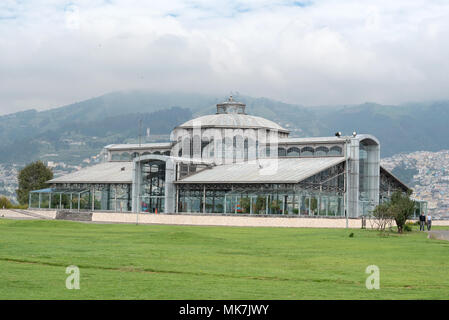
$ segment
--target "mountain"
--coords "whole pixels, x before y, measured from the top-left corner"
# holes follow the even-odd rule
[[[143,135],[147,127],[151,129],[150,139],[145,137],[144,141],[160,141],[168,139],[168,135],[175,126],[197,116],[214,113],[216,103],[226,100],[225,95],[219,97],[205,94],[161,93],[138,91],[116,92],[54,109],[42,111],[31,110],[0,116],[0,164],[16,163],[21,165],[37,159],[60,161],[75,165],[87,157],[97,154],[103,146],[112,143],[136,142],[139,134],[138,123],[142,118]],[[240,95],[235,99],[247,103],[247,113],[267,118],[274,121],[291,130],[291,136],[322,136],[333,135],[337,130],[349,135],[354,131],[373,134],[380,139],[382,146],[382,156],[389,156],[401,152],[410,152],[422,150],[435,151],[449,148],[449,126],[449,101],[407,104],[396,106],[390,106],[371,103],[348,106],[307,107],[285,103],[265,98],[257,98]]]
[[[439,101],[430,103],[422,103],[406,104],[398,106],[389,106],[370,103],[355,106],[328,108],[322,110],[316,109],[316,114],[322,121],[321,133],[325,135],[334,133],[336,128],[342,128],[337,131],[349,133],[353,131],[364,133],[370,133],[374,135],[380,140],[382,156],[389,156],[400,152],[429,151],[437,151],[449,148],[449,129],[448,125],[449,121],[449,101]]]

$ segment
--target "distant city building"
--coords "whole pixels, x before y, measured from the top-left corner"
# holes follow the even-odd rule
[[[172,131],[170,140],[164,143],[116,144],[104,147],[104,162],[48,181],[52,188],[33,191],[30,195],[30,206],[57,208],[129,212],[236,214],[274,214],[336,216],[358,217],[368,213],[380,202],[387,200],[395,190],[408,191],[408,187],[380,165],[380,144],[377,138],[368,134],[354,134],[350,136],[341,136],[302,138],[290,138],[288,130],[269,120],[246,114],[245,104],[233,100],[232,95],[227,101],[217,105],[216,114],[199,117],[181,124]],[[425,210],[425,205],[419,205],[418,210]]]

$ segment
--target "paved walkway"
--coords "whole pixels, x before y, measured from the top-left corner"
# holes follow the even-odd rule
[[[35,217],[11,210],[0,210],[0,218],[17,219],[36,219],[36,217]]]
[[[449,230],[438,230],[434,231],[429,231],[428,234],[428,238],[433,239],[444,240],[449,241]]]

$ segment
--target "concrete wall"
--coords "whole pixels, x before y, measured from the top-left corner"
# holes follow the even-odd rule
[[[255,227],[301,227],[324,228],[346,228],[346,219],[324,218],[303,218],[295,217],[291,218],[285,217],[269,217],[229,216],[219,216],[184,214],[154,214],[142,213],[138,215],[138,218],[136,213],[121,213],[93,212],[92,221],[101,222],[135,223],[138,219],[139,223],[156,224],[193,225],[230,226]],[[349,219],[349,228],[361,228],[361,220],[357,219]]]
[[[314,218],[300,217],[287,217],[283,216],[279,217],[253,216],[212,215],[192,214],[156,214],[142,213],[138,215],[138,222],[145,224],[162,224],[187,225],[235,226],[250,227],[299,227],[322,228],[346,228],[346,219],[342,218],[332,218],[318,217]],[[98,212],[93,212],[92,219],[93,222],[128,223],[136,224],[137,218],[137,213]],[[55,210],[33,210],[24,210],[38,215],[52,219],[57,215]],[[9,210],[0,210],[0,218],[2,214],[6,218],[29,218],[31,217]],[[361,228],[361,219],[354,219],[348,219],[350,228]],[[432,220],[432,226],[449,226],[449,220]],[[369,220],[365,222],[368,229],[372,227]],[[411,220],[408,222],[414,222],[417,220]]]

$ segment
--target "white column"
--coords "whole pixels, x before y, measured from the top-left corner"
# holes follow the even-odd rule
[[[92,202],[92,211],[96,210],[95,209],[94,207],[95,199],[95,191],[94,187],[91,187],[91,191],[92,197],[91,196]]]

